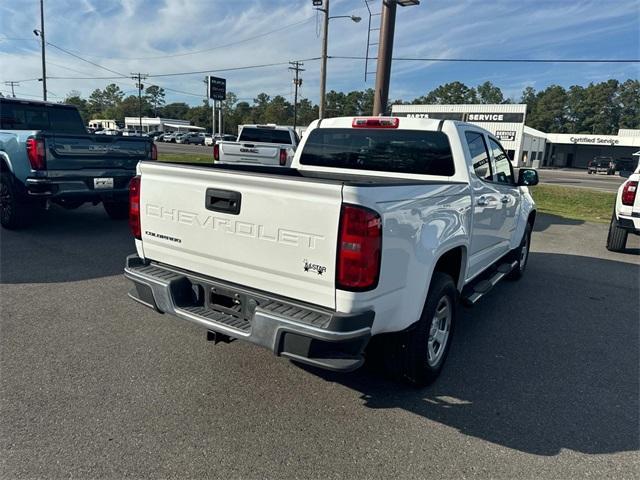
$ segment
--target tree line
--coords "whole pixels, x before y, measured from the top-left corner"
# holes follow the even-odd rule
[[[527,125],[546,132],[615,134],[619,128],[640,128],[640,81],[629,79],[623,82],[614,79],[596,83],[591,83],[586,86],[575,85],[567,88],[555,84],[537,92],[533,87],[526,87],[519,99],[506,98],[500,88],[488,81],[473,88],[457,81],[442,85],[421,96],[410,101],[396,100],[389,104],[496,104],[527,103]],[[260,93],[250,102],[239,99],[233,92],[228,92],[226,100],[222,101],[224,133],[236,133],[238,125],[249,123],[273,123],[285,125],[293,125],[294,107],[284,96],[277,95],[272,97],[265,93]],[[137,94],[126,96],[116,84],[111,84],[102,89],[95,89],[87,100],[76,91],[70,92],[63,102],[77,106],[85,122],[93,118],[103,118],[123,121],[125,116],[138,117],[140,105]],[[198,126],[210,129],[212,110],[205,99],[200,106],[191,106],[183,102],[165,103],[166,92],[163,88],[153,85],[146,88],[142,96],[141,109],[143,115],[187,120]],[[326,94],[326,110],[328,116],[351,116],[372,114],[374,90],[370,88],[362,91],[341,92],[331,91]],[[297,104],[297,125],[307,125],[318,117],[318,105],[303,97]]]

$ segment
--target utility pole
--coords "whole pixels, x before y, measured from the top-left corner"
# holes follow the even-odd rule
[[[139,106],[139,132],[142,133],[142,105],[141,92],[144,87],[142,83],[141,84],[142,80],[147,78],[149,74],[143,74],[139,73],[131,73],[132,79],[137,80],[136,87],[138,88]]]
[[[19,86],[20,84],[19,82],[13,81],[5,81],[4,84],[8,86],[11,86],[12,97],[15,98],[16,98],[14,91],[14,86]]]
[[[324,8],[318,8],[317,10],[324,12],[323,28],[322,49],[321,57],[320,88],[319,113],[319,118],[324,119],[325,109],[326,76],[327,58],[328,28],[329,24],[329,0],[324,0]]]
[[[47,101],[46,71],[45,52],[45,43],[46,45],[45,37],[44,14],[44,0],[40,0],[40,7],[41,27],[39,33],[40,38],[41,36],[41,48],[42,72],[43,94],[43,100]],[[33,30],[35,34],[38,35],[37,30]]]
[[[381,22],[379,39],[374,100],[373,115],[381,115],[385,113],[387,109],[393,49],[394,34],[395,28],[396,10],[397,4],[403,7],[419,5],[420,0],[382,0]]]
[[[393,47],[396,12],[397,5],[395,0],[389,1],[383,0],[377,64],[375,89],[373,115],[379,115],[384,114],[387,108]]]
[[[295,131],[297,124],[297,107],[298,93],[298,89],[302,84],[302,80],[299,76],[299,72],[306,70],[299,67],[304,66],[303,62],[295,61],[293,62],[289,62],[292,66],[287,69],[295,71],[295,77],[293,81],[295,87],[294,92],[294,116],[293,127]]]

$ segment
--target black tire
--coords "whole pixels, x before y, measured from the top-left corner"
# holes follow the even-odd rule
[[[593,172],[589,170],[588,173],[589,175],[593,173]]]
[[[28,226],[32,219],[34,213],[34,209],[26,203],[21,201],[14,185],[12,175],[8,172],[2,172],[0,175],[0,223],[5,229],[14,230]]]
[[[611,220],[608,234],[606,247],[609,251],[618,252],[624,251],[626,247],[627,239],[628,235],[628,231],[622,228],[618,227],[616,218],[614,213]]]
[[[439,376],[448,355],[452,339],[457,315],[458,299],[458,293],[453,280],[449,275],[439,272],[434,272],[426,301],[419,321],[406,331],[389,338],[393,340],[390,358],[384,359],[387,370],[393,369],[390,373],[415,386],[421,387],[432,383]],[[442,309],[445,301],[450,313],[448,324],[448,333],[442,343],[438,347],[436,359],[429,361],[429,342],[433,340],[435,345],[436,336],[432,332],[437,322],[443,328],[437,332],[446,330],[446,322],[436,318],[436,309]]]
[[[512,281],[519,280],[524,274],[528,261],[530,251],[532,227],[530,223],[527,223],[524,234],[519,247],[512,252],[511,256],[512,260],[518,261],[518,265],[506,276],[507,279]]]
[[[120,202],[104,201],[103,205],[106,212],[109,217],[114,220],[123,220],[129,218],[129,206],[128,202]]]

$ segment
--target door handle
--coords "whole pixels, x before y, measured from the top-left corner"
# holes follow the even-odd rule
[[[489,204],[489,200],[484,196],[480,196],[477,200],[477,205],[480,206],[486,206]]]
[[[241,200],[241,192],[209,188],[206,192],[206,196],[205,207],[207,210],[235,215],[240,214]]]
[[[502,197],[501,200],[502,203],[508,203],[509,201],[509,197],[505,195],[505,196]]]

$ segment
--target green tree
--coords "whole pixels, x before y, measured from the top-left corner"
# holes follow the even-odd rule
[[[565,133],[567,129],[567,116],[566,114],[567,94],[563,87],[556,85],[552,85],[537,94],[535,103],[528,118],[527,123],[534,128],[547,132]]]
[[[76,90],[70,91],[62,102],[62,103],[70,105],[74,105],[78,110],[81,116],[84,123],[87,124],[90,119],[91,115],[88,102],[82,98],[80,92]]]
[[[504,103],[504,96],[500,88],[494,85],[489,81],[487,81],[482,84],[477,86],[476,90],[479,103],[484,104],[499,104]]]
[[[636,79],[637,80],[628,79],[618,87],[617,103],[619,107],[619,128],[625,128],[640,129],[640,81]]]
[[[265,119],[265,115],[267,107],[271,99],[269,95],[265,93],[259,93],[254,100],[254,104],[252,110],[252,122],[259,123],[267,123]]]
[[[424,97],[424,101],[428,104],[470,104],[477,103],[477,97],[475,89],[469,87],[459,81],[455,81],[440,86],[430,92]]]
[[[103,117],[103,113],[106,108],[106,106],[103,91],[99,89],[95,89],[91,94],[88,101],[90,116],[94,117]]]
[[[273,123],[283,125],[288,125],[293,123],[293,107],[283,96],[278,95],[271,100],[266,107],[264,115],[264,123]]]
[[[145,89],[145,95],[148,101],[153,109],[154,116],[157,116],[158,107],[162,107],[165,103],[165,90],[161,87],[155,85],[151,85]]]
[[[313,104],[310,100],[304,98],[299,100],[298,107],[298,125],[302,126],[306,126],[319,117],[319,107]]]
[[[189,105],[183,102],[173,102],[175,103],[170,103],[159,109],[160,116],[167,118],[180,119],[186,119],[188,113],[190,108]]]

